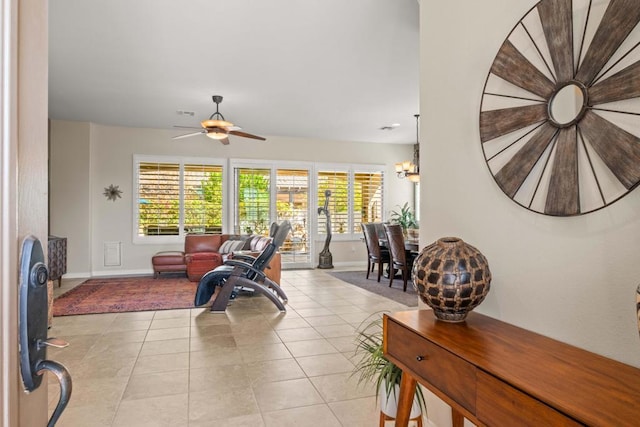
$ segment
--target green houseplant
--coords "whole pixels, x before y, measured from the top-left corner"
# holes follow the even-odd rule
[[[383,356],[383,343],[382,318],[381,313],[375,313],[364,321],[358,329],[356,339],[356,363],[352,375],[358,376],[358,384],[374,382],[377,398],[381,399],[381,409],[388,415],[395,418],[395,408],[391,414],[385,409],[392,405],[388,405],[389,401],[397,402],[399,388],[402,376],[402,370],[395,364]],[[416,392],[412,414],[417,410],[426,414],[426,404],[422,390],[418,385]]]
[[[412,209],[409,206],[407,201],[403,206],[401,206],[399,211],[395,210],[391,212],[391,216],[390,219],[392,223],[399,224],[402,228],[406,235],[407,229],[412,228],[417,228],[418,224]]]

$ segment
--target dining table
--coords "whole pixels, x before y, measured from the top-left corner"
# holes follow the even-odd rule
[[[416,254],[420,252],[419,247],[419,239],[408,239],[408,238],[404,240],[404,242],[405,250],[409,252],[416,253]],[[379,238],[379,244],[381,248],[384,248],[389,249],[387,239],[385,239],[381,238],[380,240]]]
[[[415,239],[405,238],[404,241],[405,251],[407,252],[407,256],[410,256],[414,258],[418,256],[420,251],[419,243],[419,239]],[[389,249],[387,239],[381,238],[379,240],[379,244],[381,248]],[[383,274],[383,277],[388,278],[390,277],[390,267],[388,264]],[[394,279],[397,275],[397,270],[394,269]]]

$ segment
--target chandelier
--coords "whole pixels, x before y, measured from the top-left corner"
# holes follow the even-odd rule
[[[416,119],[416,142],[413,147],[413,161],[404,161],[400,163],[395,163],[395,169],[396,173],[399,178],[406,178],[415,183],[418,183],[420,179],[419,172],[419,114],[415,114],[414,116]]]

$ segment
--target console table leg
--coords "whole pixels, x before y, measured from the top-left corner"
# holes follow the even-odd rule
[[[404,372],[402,376],[398,402],[398,408],[395,425],[397,427],[407,427],[408,425],[409,419],[417,384],[416,379]]]
[[[452,413],[452,426],[455,427],[463,427],[464,423],[464,416],[459,412],[453,408],[451,409]]]

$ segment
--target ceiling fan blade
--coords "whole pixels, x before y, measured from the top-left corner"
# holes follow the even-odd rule
[[[218,140],[224,145],[229,145],[229,143],[230,143],[228,138],[226,138]]]
[[[260,136],[254,135],[244,132],[242,132],[234,130],[230,130],[228,133],[232,135],[234,135],[242,137],[255,139],[260,140],[266,140],[266,138]]]
[[[175,128],[190,129],[201,129],[201,127],[185,126],[174,125],[173,127]]]
[[[203,131],[200,131],[198,132],[197,132],[181,135],[176,136],[171,139],[179,139],[188,137],[203,134],[207,132]]]
[[[226,128],[220,127],[208,127],[207,129],[206,127],[206,132],[209,133],[213,132],[214,133],[226,134],[228,133]]]

